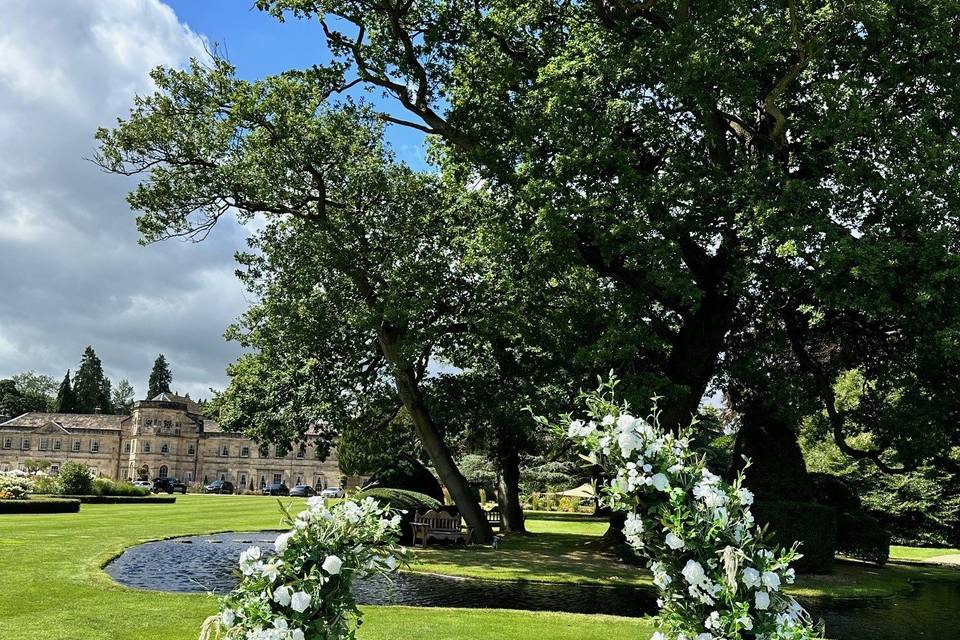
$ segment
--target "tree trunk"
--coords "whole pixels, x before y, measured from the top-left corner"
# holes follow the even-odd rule
[[[501,459],[498,464],[498,476],[497,499],[501,516],[501,532],[525,532],[525,527],[519,487],[520,476],[519,453],[512,447]]]
[[[469,485],[455,463],[425,404],[412,366],[402,360],[399,356],[397,343],[389,337],[381,334],[380,341],[384,354],[392,366],[399,396],[412,420],[416,431],[441,480],[448,490],[466,523],[473,530],[473,541],[483,544],[489,543],[493,538],[493,531]]]

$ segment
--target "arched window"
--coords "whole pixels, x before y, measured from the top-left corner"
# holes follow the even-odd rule
[[[168,443],[163,443],[161,446],[161,453],[169,453],[169,447]]]
[[[159,477],[162,478],[166,478],[168,475],[168,468],[166,465],[162,465],[159,469]]]
[[[323,475],[318,475],[316,478],[316,482],[314,488],[318,491],[327,488],[325,476]]]

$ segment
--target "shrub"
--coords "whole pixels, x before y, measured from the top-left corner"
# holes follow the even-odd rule
[[[34,482],[30,479],[26,477],[0,474],[0,499],[11,500],[25,500],[29,498],[29,494],[34,493]]]
[[[74,462],[67,462],[61,468],[58,475],[58,481],[59,489],[58,493],[68,495],[88,495],[92,493],[92,480],[87,466]]]
[[[56,478],[49,476],[39,476],[34,479],[34,493],[36,494],[49,495],[58,493],[59,487]]]
[[[145,496],[150,494],[149,490],[145,488],[135,486],[131,483],[123,481],[116,481],[106,478],[97,478],[92,481],[91,494],[99,496]]]
[[[573,513],[578,512],[580,500],[578,498],[569,496],[561,496],[558,502],[558,511]]]
[[[75,513],[79,511],[80,507],[80,500],[57,498],[36,498],[28,500],[4,500],[0,499],[0,514],[54,513]]]
[[[890,533],[882,528],[877,519],[863,512],[841,513],[838,518],[838,531],[837,550],[845,555],[881,565],[885,564],[889,557]]]
[[[176,497],[172,496],[149,495],[137,496],[84,495],[63,495],[62,498],[73,499],[85,504],[172,504],[176,502]]]
[[[771,541],[787,547],[795,541],[800,543],[799,551],[803,555],[793,564],[797,571],[811,573],[831,573],[833,566],[837,535],[837,514],[834,508],[813,503],[786,501],[756,501],[753,506],[753,512],[758,525],[768,525]]]

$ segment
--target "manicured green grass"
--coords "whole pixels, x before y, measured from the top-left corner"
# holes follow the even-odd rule
[[[203,619],[215,611],[215,601],[207,596],[139,591],[116,585],[100,567],[126,547],[149,540],[189,534],[277,528],[280,516],[275,498],[186,495],[171,505],[83,505],[79,514],[21,515],[0,515],[0,637],[4,640],[68,639],[73,640],[194,640]],[[402,607],[366,607],[367,618],[359,636],[365,640],[391,640],[424,636],[439,640],[541,640],[548,637],[564,640],[624,640],[651,635],[650,621],[610,617],[489,610],[421,609]]]
[[[935,557],[951,555],[960,555],[960,549],[952,548],[928,548],[897,546],[890,546],[890,558],[902,560],[927,560]]]
[[[434,547],[416,551],[417,562],[411,567],[417,571],[496,580],[524,580],[542,582],[588,583],[592,584],[652,586],[650,574],[642,568],[623,565],[603,550],[598,541],[608,526],[604,520],[572,514],[530,513],[527,517],[527,526],[532,535],[508,536],[496,551],[482,546],[467,549]],[[960,581],[960,568],[895,565],[889,564],[882,568],[869,564],[851,561],[838,561],[831,575],[800,575],[796,584],[788,589],[791,594],[809,597],[855,598],[887,596],[908,592],[915,581]]]

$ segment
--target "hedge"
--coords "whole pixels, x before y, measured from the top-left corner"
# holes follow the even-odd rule
[[[61,497],[72,499],[87,504],[173,504],[177,499],[173,496],[156,496],[152,495],[140,496],[112,496],[90,495],[66,495]]]
[[[834,508],[813,503],[785,501],[757,501],[751,508],[759,525],[767,524],[773,541],[787,547],[797,540],[801,543],[799,551],[804,557],[793,564],[798,572],[815,573],[832,573],[835,549],[837,542],[837,514]]]
[[[838,532],[837,551],[845,555],[881,565],[885,564],[889,557],[890,533],[882,528],[877,519],[863,512],[841,513],[838,518]]]
[[[374,488],[362,492],[353,497],[357,499],[372,497],[382,504],[389,504],[390,508],[406,511],[401,516],[401,544],[412,544],[412,529],[410,525],[417,512],[424,512],[432,509],[437,511],[442,506],[439,501],[425,494],[402,489]]]
[[[0,514],[59,513],[75,513],[79,511],[81,502],[76,499],[50,498],[32,498],[24,500],[0,500]]]

